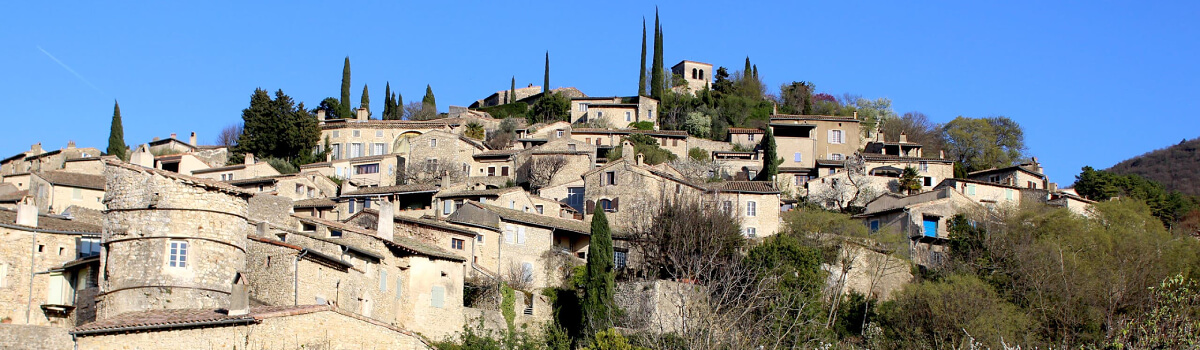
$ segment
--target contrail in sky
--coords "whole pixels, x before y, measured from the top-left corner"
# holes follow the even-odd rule
[[[102,94],[106,94],[102,90],[78,73],[73,69],[39,46],[36,47],[47,56],[79,79],[86,84]]]

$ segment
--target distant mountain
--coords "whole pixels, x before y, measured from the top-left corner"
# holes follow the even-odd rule
[[[1121,162],[1107,170],[1119,174],[1137,174],[1162,184],[1169,190],[1173,190],[1192,195],[1200,195],[1200,138],[1185,140],[1176,145],[1150,152]]]

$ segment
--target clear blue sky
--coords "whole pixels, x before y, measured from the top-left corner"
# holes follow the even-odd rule
[[[222,127],[238,122],[254,88],[279,89],[312,107],[325,97],[338,96],[343,56],[351,56],[355,103],[365,82],[378,109],[387,80],[410,102],[419,99],[430,83],[441,107],[466,104],[507,87],[515,74],[519,85],[541,84],[544,52],[551,52],[551,86],[574,86],[592,96],[633,94],[636,90],[642,17],[653,27],[654,4],[641,2],[462,3],[381,1],[318,4],[313,2],[229,2],[204,6],[172,2],[110,5],[88,2],[56,7],[57,2],[24,1],[5,4],[6,19],[1,23],[0,104],[5,106],[6,129],[0,140],[0,156],[16,154],[38,141],[55,150],[70,141],[103,149],[106,145],[114,98],[121,102],[127,144],[135,145],[174,133],[198,132],[202,142],[211,143]],[[1200,135],[1194,102],[1200,94],[1200,5],[1194,2],[1146,3],[945,2],[932,4],[781,1],[777,3],[660,2],[668,66],[684,58],[739,69],[748,55],[772,91],[785,82],[813,81],[821,92],[891,98],[896,112],[921,111],[940,123],[960,115],[976,117],[1005,115],[1024,126],[1029,152],[1041,159],[1053,181],[1068,185],[1084,164],[1104,169],[1121,160]]]

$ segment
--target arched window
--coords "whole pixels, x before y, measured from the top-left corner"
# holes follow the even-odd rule
[[[598,204],[604,211],[608,212],[612,212],[613,208],[611,200],[607,199],[601,199],[598,203]]]
[[[700,68],[699,73],[699,79],[701,79],[707,81],[707,78],[702,68],[701,70]]]
[[[693,68],[692,73],[691,71],[692,79],[696,79],[698,78],[697,69]]]

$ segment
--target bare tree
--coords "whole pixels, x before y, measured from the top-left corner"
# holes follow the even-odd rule
[[[568,162],[565,156],[559,155],[554,155],[550,156],[528,156],[518,170],[518,176],[528,182],[530,189],[535,193],[542,188],[549,185],[556,174],[564,168]]]
[[[719,160],[708,160],[700,161],[688,158],[683,158],[670,162],[669,165],[681,173],[684,178],[695,183],[703,183],[714,177],[719,177],[723,172],[724,162]]]
[[[415,101],[409,103],[404,106],[404,115],[406,120],[418,120],[416,121],[436,119],[438,115],[436,110],[431,108],[425,108],[425,105],[419,101]]]
[[[216,143],[217,145],[227,147],[232,147],[236,145],[239,137],[242,133],[243,128],[241,124],[233,124],[225,127],[218,133]]]
[[[412,162],[407,165],[402,172],[397,174],[398,178],[403,180],[404,184],[439,184],[443,178],[448,178],[453,182],[458,182],[465,179],[466,175],[460,164],[449,164],[441,162]]]
[[[825,177],[827,183],[816,189],[810,189],[808,201],[830,209],[846,212],[857,207],[861,208],[868,202],[883,194],[875,185],[871,176],[867,175],[865,171],[865,161],[861,155],[855,155],[845,161],[845,170],[841,173]]]

